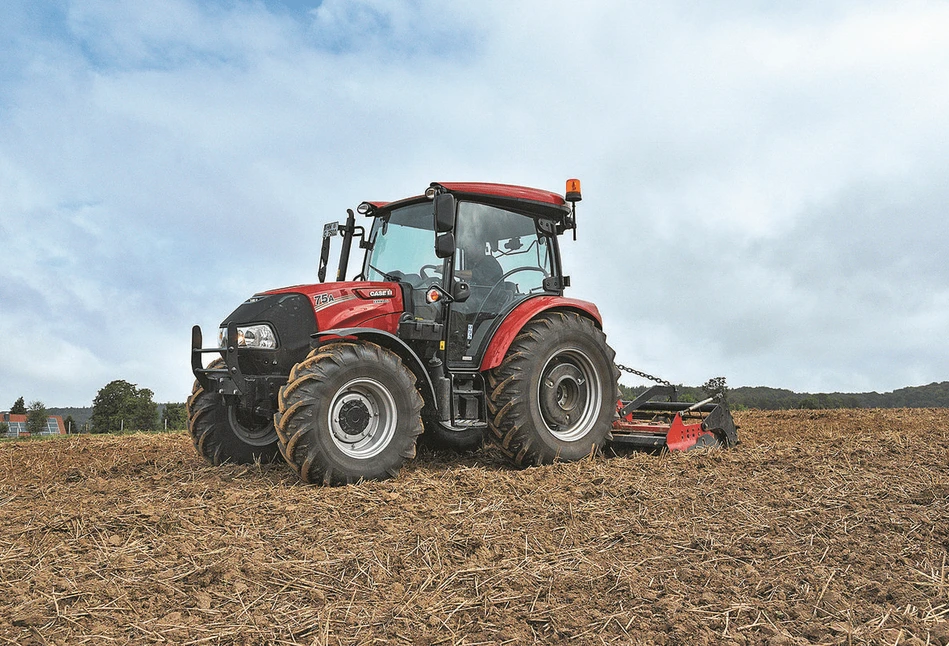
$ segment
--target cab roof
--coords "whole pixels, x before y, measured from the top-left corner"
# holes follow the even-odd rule
[[[514,185],[492,183],[470,182],[445,182],[441,183],[433,182],[431,186],[444,188],[450,192],[459,195],[484,196],[513,200],[536,202],[566,209],[566,202],[562,196],[550,191]]]
[[[570,212],[570,207],[561,195],[546,190],[507,184],[476,182],[431,182],[431,187],[449,192],[461,199],[466,199],[495,206],[530,215],[560,220]],[[369,215],[380,216],[396,208],[429,199],[422,194],[392,202],[367,202],[372,208]]]

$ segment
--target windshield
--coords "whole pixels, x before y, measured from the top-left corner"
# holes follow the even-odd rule
[[[395,280],[404,281],[416,286],[420,284],[436,270],[440,271],[444,261],[437,258],[434,251],[433,208],[429,201],[393,210],[387,218],[375,218],[369,238],[373,245],[363,268],[363,275],[368,280]]]

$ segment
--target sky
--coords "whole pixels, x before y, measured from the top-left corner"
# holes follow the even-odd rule
[[[949,2],[776,2],[737,0],[729,3],[529,0],[443,3],[435,0],[162,0],[146,2],[10,0],[0,10],[0,410],[22,397],[54,407],[90,406],[100,388],[118,378],[152,390],[156,402],[183,402],[191,390],[190,328],[197,323],[214,339],[218,325],[242,301],[260,290],[315,281],[322,227],[364,200],[391,200],[418,194],[432,181],[493,181],[563,191],[566,178],[582,179],[577,238],[561,241],[570,295],[597,303],[618,362],[678,383],[695,384],[723,375],[731,386],[768,386],[806,392],[882,392],[949,379],[949,163]]]

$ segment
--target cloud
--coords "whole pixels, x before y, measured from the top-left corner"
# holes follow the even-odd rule
[[[726,373],[731,384],[762,384],[806,390],[889,389],[943,378],[947,357],[932,340],[945,332],[949,283],[942,220],[947,202],[941,168],[949,130],[943,117],[949,104],[949,11],[942,3],[872,3],[700,6],[689,3],[487,3],[474,7],[427,2],[189,2],[117,5],[96,0],[74,0],[59,8],[12,2],[0,10],[4,70],[0,72],[0,234],[12,241],[0,273],[0,321],[36,365],[54,365],[62,355],[90,369],[76,372],[71,389],[24,366],[25,353],[0,355],[0,396],[11,390],[58,405],[88,403],[108,380],[122,378],[155,390],[156,399],[182,401],[189,390],[188,327],[198,321],[207,332],[255,290],[314,279],[322,224],[365,199],[392,199],[419,192],[431,181],[467,179],[519,183],[559,190],[567,176],[584,179],[578,241],[563,244],[576,295],[599,303],[620,361],[688,384]]]

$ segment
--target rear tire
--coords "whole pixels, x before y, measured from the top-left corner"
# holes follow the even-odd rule
[[[613,362],[615,354],[607,343],[604,333],[589,319],[572,312],[549,312],[540,315],[525,325],[513,342],[501,364],[488,374],[488,395],[489,427],[496,444],[516,465],[525,466],[577,460],[600,452],[610,437],[611,425],[616,413],[618,371]]]
[[[269,463],[278,458],[277,436],[272,419],[266,420],[249,411],[228,405],[222,395],[205,389],[196,380],[192,393],[187,402],[188,426],[195,448],[210,464],[219,465],[226,463],[247,464],[256,462]],[[210,363],[209,368],[219,368],[225,365],[221,358]]]
[[[281,452],[305,482],[339,486],[363,480],[382,480],[397,476],[405,460],[415,457],[417,437],[423,432],[420,414],[423,402],[415,387],[416,378],[395,353],[369,342],[326,344],[312,351],[305,360],[294,366],[287,384],[280,389],[275,423]]]

